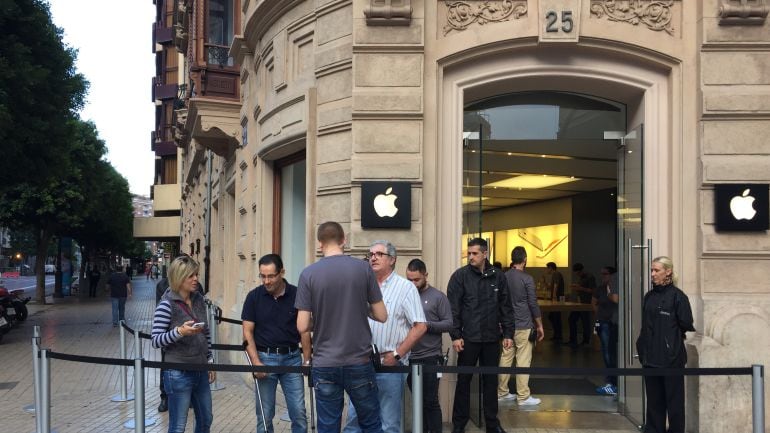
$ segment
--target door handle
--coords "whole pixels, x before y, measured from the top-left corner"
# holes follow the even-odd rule
[[[636,249],[643,249],[647,251],[648,266],[651,261],[651,257],[652,243],[651,239],[647,239],[647,244],[634,245],[632,239],[628,239],[627,266],[627,303],[626,308],[628,320],[627,330],[628,352],[629,365],[634,365],[634,360],[639,358],[638,354],[634,354],[633,331],[633,305],[631,305],[633,277],[633,261],[632,252]],[[644,282],[644,276],[640,284],[640,306],[643,306],[643,302],[646,291],[642,290],[641,284]],[[647,291],[651,290],[648,283]]]

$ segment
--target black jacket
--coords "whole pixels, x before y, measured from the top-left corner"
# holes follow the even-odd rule
[[[467,265],[455,271],[449,281],[447,288],[447,295],[449,299],[453,318],[453,326],[449,333],[452,340],[461,339],[472,342],[496,342],[500,340],[501,329],[504,338],[513,338],[513,311],[508,286],[504,273],[486,262],[484,274],[471,265]]]
[[[636,343],[640,361],[644,367],[684,367],[687,359],[684,345],[685,331],[695,331],[690,303],[686,294],[672,284],[662,286],[654,286],[652,290],[645,295],[643,306],[641,331]]]

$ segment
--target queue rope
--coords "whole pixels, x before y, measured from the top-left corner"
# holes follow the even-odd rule
[[[212,344],[211,347],[213,350],[234,351],[239,351],[243,350],[242,345],[214,344]],[[138,332],[140,338],[151,340],[152,336],[143,332],[135,330],[130,327],[123,322],[122,323],[122,327],[128,332],[133,335]]]
[[[426,365],[422,366],[424,372],[433,372],[471,374],[518,374],[564,376],[603,376],[607,375],[628,376],[731,376],[752,375],[752,368],[647,368],[557,368],[531,367],[527,368],[513,367],[442,366]],[[257,366],[222,364],[205,364],[165,362],[144,360],[143,365],[147,368],[205,371],[285,373],[298,373],[307,374],[311,372],[311,367],[303,366]],[[70,361],[108,365],[133,366],[135,361],[127,359],[89,356],[68,354],[59,352],[49,351],[48,358]],[[410,372],[409,366],[384,366],[376,369],[380,373],[406,373]]]

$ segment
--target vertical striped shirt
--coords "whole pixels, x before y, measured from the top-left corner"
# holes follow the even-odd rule
[[[387,321],[382,323],[369,319],[369,323],[372,333],[373,343],[377,345],[380,352],[387,352],[394,351],[397,347],[406,337],[411,328],[417,323],[426,322],[425,314],[422,308],[418,291],[412,282],[398,275],[394,271],[387,278],[380,287],[388,315]],[[399,354],[403,359],[407,359],[407,354]]]

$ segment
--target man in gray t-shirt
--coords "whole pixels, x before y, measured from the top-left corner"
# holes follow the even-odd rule
[[[357,411],[359,425],[364,433],[382,433],[378,395],[374,369],[369,357],[371,340],[371,333],[367,317],[383,323],[387,320],[387,313],[380,289],[373,272],[367,263],[344,255],[345,236],[342,228],[337,222],[325,222],[318,227],[317,236],[324,258],[303,270],[299,278],[295,306],[298,311],[297,326],[300,333],[313,331],[312,377],[314,386],[317,390],[318,433],[340,433],[343,407],[343,392],[347,392]]]

